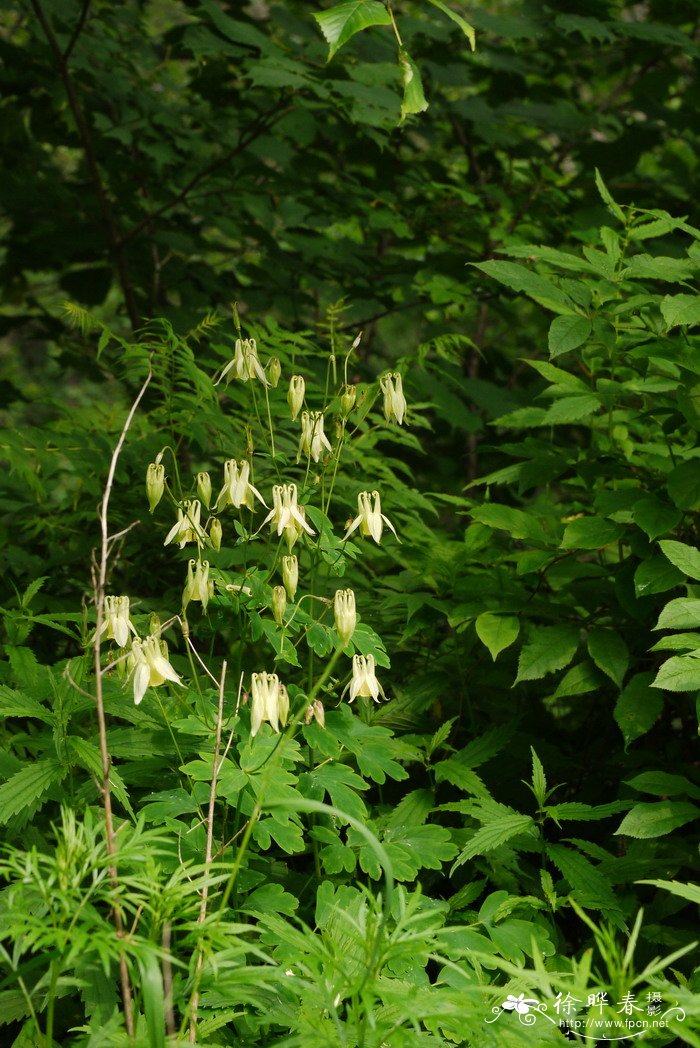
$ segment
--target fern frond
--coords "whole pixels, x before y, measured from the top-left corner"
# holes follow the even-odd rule
[[[79,327],[82,334],[84,335],[94,331],[102,329],[104,325],[85,309],[73,303],[67,301],[63,303],[64,313],[72,327]]]

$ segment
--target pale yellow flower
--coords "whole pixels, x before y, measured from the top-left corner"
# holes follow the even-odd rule
[[[287,556],[282,556],[282,574],[284,586],[287,594],[290,600],[294,600],[295,595],[298,585],[299,572],[298,569],[298,560],[296,556],[292,554]]]
[[[294,421],[299,413],[303,404],[305,393],[305,381],[302,375],[295,375],[290,378],[289,388],[287,396],[288,406],[289,404],[292,420]]]
[[[201,526],[201,504],[198,499],[184,501],[182,507],[177,507],[178,518],[164,541],[165,546],[175,541],[181,549],[188,543],[195,542],[200,548],[204,540],[204,533]]]
[[[99,636],[106,635],[107,640],[115,640],[119,647],[125,647],[128,642],[130,632],[137,636],[137,631],[130,618],[130,600],[128,596],[115,596],[109,595],[104,598],[103,617]]]
[[[188,573],[183,595],[183,608],[186,608],[190,601],[201,601],[205,612],[213,588],[209,578],[209,572],[210,568],[209,561],[196,561],[192,558],[188,563]]]
[[[349,688],[350,694],[349,702],[353,701],[357,696],[366,697],[371,697],[374,701],[379,702],[379,695],[386,700],[386,695],[376,676],[374,656],[370,654],[366,656],[355,654],[353,658],[353,673],[351,682],[347,685],[343,695]]]
[[[155,636],[150,636],[141,642],[136,638],[132,643],[132,649],[127,661],[133,676],[133,683],[134,701],[136,705],[140,704],[148,687],[156,687],[162,684],[167,680],[177,684],[182,684],[180,678],[170,664],[168,660],[166,643]]]
[[[335,626],[343,645],[347,644],[352,637],[356,626],[356,604],[353,589],[336,590],[334,601],[334,608]]]
[[[328,452],[333,450],[324,431],[324,418],[322,412],[313,412],[303,411],[301,418],[302,431],[300,439],[297,462],[303,454],[309,455],[314,462],[319,462],[325,448]]]
[[[365,491],[358,494],[358,514],[347,529],[344,539],[347,540],[356,529],[360,528],[360,534],[366,537],[372,537],[376,543],[380,544],[384,523],[398,539],[395,529],[389,520],[381,511],[381,504],[379,492],[374,490],[371,494]]]
[[[380,385],[383,395],[383,405],[386,422],[394,421],[402,425],[407,409],[407,404],[403,391],[401,374],[397,372],[389,372],[380,378]]]
[[[256,378],[260,380],[264,386],[270,386],[258,357],[256,339],[242,339],[238,338],[235,343],[233,359],[225,366],[218,381],[221,382],[231,371],[237,379],[244,382]]]
[[[274,586],[272,592],[272,604],[273,616],[277,625],[282,625],[284,621],[284,614],[286,609],[287,597],[284,586]]]
[[[211,479],[208,472],[202,471],[197,474],[197,492],[200,499],[204,506],[208,509],[211,501],[212,489]]]
[[[268,721],[275,732],[279,731],[280,724],[286,725],[289,711],[289,701],[286,687],[281,683],[277,674],[262,672],[252,674],[251,683],[252,698],[251,707],[251,735],[256,735],[264,721]]]
[[[232,505],[237,508],[244,506],[252,510],[255,504],[253,498],[257,498],[266,507],[265,502],[258,489],[250,483],[250,464],[247,460],[243,460],[239,463],[234,459],[224,462],[224,484],[217,500],[215,508],[219,511],[228,505]]]
[[[302,530],[311,535],[316,534],[306,521],[304,507],[298,505],[297,486],[293,484],[275,485],[273,489],[273,508],[263,522],[263,526],[269,522],[272,530],[280,536],[284,533],[290,550]]]
[[[159,463],[150,463],[147,469],[146,482],[146,490],[149,503],[149,511],[152,513],[161,499],[164,492],[165,484],[165,475],[164,466]]]

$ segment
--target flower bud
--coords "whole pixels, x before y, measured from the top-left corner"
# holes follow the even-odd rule
[[[161,622],[160,617],[156,613],[152,613],[149,618],[149,629],[148,631],[149,635],[159,636],[161,628]]]
[[[356,400],[356,387],[353,385],[344,385],[340,400],[342,417],[347,417],[354,407]]]
[[[275,621],[279,626],[283,625],[286,606],[287,602],[285,588],[282,586],[274,586],[272,592],[272,610]]]
[[[295,420],[303,404],[305,393],[305,379],[300,375],[293,375],[290,380],[289,389],[287,397],[288,404],[290,408],[292,420]]]
[[[380,379],[380,385],[383,395],[383,408],[386,422],[396,421],[399,425],[403,424],[407,408],[407,403],[403,391],[402,378],[399,372],[389,372]]]
[[[335,626],[344,647],[349,642],[355,630],[356,624],[356,608],[354,592],[350,589],[336,591],[334,601]]]
[[[161,499],[164,492],[165,483],[164,466],[159,463],[150,463],[147,469],[146,484],[146,490],[149,503],[149,511],[152,513]]]
[[[294,600],[298,584],[298,562],[297,555],[293,555],[282,556],[282,572],[284,587],[290,601]]]
[[[199,472],[197,475],[197,491],[199,499],[208,510],[211,502],[212,488],[210,476],[208,472]]]
[[[267,366],[267,374],[269,382],[272,388],[276,388],[280,380],[282,368],[281,367],[281,363],[278,357],[271,357]]]
[[[325,727],[325,711],[322,702],[317,699],[314,703],[307,706],[304,716],[304,721],[307,726],[314,720],[322,727]]]
[[[210,525],[209,534],[209,540],[212,548],[217,551],[221,549],[222,533],[222,526],[219,519],[215,518]]]

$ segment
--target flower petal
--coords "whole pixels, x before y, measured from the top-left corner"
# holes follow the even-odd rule
[[[142,660],[137,666],[134,672],[133,684],[134,694],[134,703],[139,706],[149,685],[150,673],[148,665]]]

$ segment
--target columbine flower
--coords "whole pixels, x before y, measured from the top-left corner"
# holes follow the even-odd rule
[[[335,626],[343,645],[347,644],[355,631],[356,623],[356,604],[353,589],[336,590],[334,601]]]
[[[289,701],[286,687],[280,683],[278,676],[273,673],[262,672],[252,674],[251,735],[256,735],[263,721],[268,721],[275,732],[279,731],[279,724],[285,725],[288,719],[289,707]]]
[[[371,493],[365,491],[358,494],[358,514],[348,528],[344,537],[345,541],[359,526],[361,535],[372,537],[376,543],[380,543],[384,523],[398,539],[395,529],[389,520],[381,511],[380,495],[376,490]],[[371,499],[375,500],[372,507]]]
[[[298,559],[294,554],[282,557],[282,574],[284,586],[289,600],[294,600],[298,584]]]
[[[265,387],[269,385],[257,353],[257,347],[255,339],[248,339],[242,340],[238,338],[235,343],[233,359],[225,366],[218,381],[221,382],[231,370],[235,377],[244,382],[257,377]]]
[[[146,480],[146,490],[149,503],[149,511],[152,513],[161,499],[164,492],[165,483],[164,466],[159,463],[150,463],[147,469]]]
[[[124,647],[128,642],[130,632],[137,636],[137,631],[130,619],[130,600],[128,596],[115,596],[107,595],[104,600],[103,619],[100,631],[100,636],[106,633],[106,639],[114,639],[119,647]]]
[[[164,546],[176,541],[182,549],[188,542],[196,542],[198,546],[202,546],[203,534],[200,522],[201,516],[201,504],[198,499],[184,500],[182,508],[178,507],[178,518],[164,541]]]
[[[340,400],[341,412],[344,417],[347,417],[355,405],[356,399],[356,386],[347,384],[343,388]]]
[[[362,697],[371,697],[378,703],[380,694],[386,700],[384,689],[376,678],[374,656],[370,654],[366,656],[355,654],[353,658],[353,669],[352,680],[346,687],[343,694],[349,689],[350,693],[349,703],[353,701],[358,695]]]
[[[297,487],[294,483],[273,486],[273,508],[263,522],[263,526],[270,521],[272,531],[276,530],[278,537],[284,532],[290,550],[300,535],[302,530],[311,535],[316,534],[306,521],[304,507],[297,505]]]
[[[280,380],[282,368],[281,367],[281,363],[278,357],[271,357],[268,362],[267,369],[270,385],[274,388],[276,388]]]
[[[220,550],[222,539],[222,526],[219,519],[215,518],[211,523],[209,531],[209,541],[212,548],[216,551]]]
[[[314,462],[318,462],[323,453],[323,448],[332,451],[331,445],[324,432],[324,418],[322,412],[311,412],[303,411],[301,418],[302,431],[300,439],[297,462],[303,453],[310,456]]]
[[[197,474],[197,492],[201,501],[208,510],[211,501],[212,489],[211,479],[208,472],[204,471]]]
[[[305,724],[309,725],[313,719],[322,727],[325,727],[325,711],[322,702],[317,699],[314,703],[307,706],[304,717]]]
[[[250,464],[247,460],[243,460],[239,463],[232,459],[224,463],[224,485],[217,499],[215,509],[219,511],[228,505],[232,505],[237,508],[244,506],[252,510],[254,506],[254,496],[266,507],[264,499],[258,490],[250,482]]]
[[[284,586],[274,586],[272,592],[272,604],[273,616],[277,624],[281,626],[284,620],[284,614],[287,602],[287,596]]]
[[[183,610],[187,607],[190,601],[200,601],[203,606],[203,610],[206,611],[208,601],[211,595],[211,584],[209,578],[210,561],[196,561],[192,558],[188,563],[188,574],[183,593]]]
[[[380,379],[380,386],[383,393],[384,401],[383,405],[386,422],[395,421],[399,424],[403,422],[407,408],[407,404],[403,391],[401,374],[397,372],[389,372]]]
[[[137,639],[133,639],[131,652],[128,658],[128,664],[133,676],[134,701],[136,705],[140,704],[148,687],[156,687],[168,680],[181,685],[181,680],[168,661],[168,652],[166,643],[155,636],[150,636],[142,642]]]
[[[294,421],[299,413],[303,404],[305,393],[305,379],[300,375],[295,375],[290,378],[289,388],[287,398],[291,413],[292,420]]]
[[[517,998],[513,995],[508,995],[506,1001],[502,1002],[501,1007],[505,1010],[514,1010],[519,1014],[528,1014],[531,1006],[538,1005],[538,1001],[534,999],[527,999],[524,994],[520,994]]]

